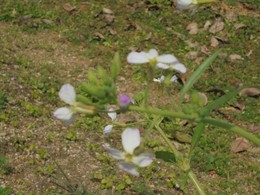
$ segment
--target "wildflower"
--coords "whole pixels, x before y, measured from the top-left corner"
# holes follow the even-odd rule
[[[110,120],[115,121],[117,117],[117,113],[115,112],[113,108],[110,108],[108,114],[108,116],[112,119]],[[109,125],[105,126],[105,127],[103,131],[103,134],[107,135],[107,134],[111,133],[112,129],[113,129],[113,125]]]
[[[119,168],[133,175],[138,176],[139,176],[139,174],[135,166],[144,167],[145,167],[151,164],[153,160],[153,156],[151,154],[147,153],[142,153],[136,156],[133,151],[139,146],[141,141],[139,129],[130,128],[126,128],[122,134],[121,136],[122,138],[122,144],[124,149],[124,153],[116,149],[111,148],[107,145],[104,145],[104,146],[110,155],[114,158],[120,160],[122,160],[118,165]]]
[[[164,69],[172,69],[178,71],[176,72],[185,73],[186,71],[186,69],[184,65],[180,63],[179,62],[176,57],[170,54],[159,55],[157,51],[154,49],[150,49],[149,52],[132,52],[127,56],[127,60],[129,63],[136,64],[141,64],[145,63],[156,64],[156,67]]]
[[[54,112],[54,116],[59,119],[62,120],[67,121],[71,120],[73,116],[76,112],[88,114],[94,114],[95,112],[95,107],[91,106],[88,106],[76,101],[76,94],[73,86],[69,84],[64,84],[61,88],[59,92],[59,97],[66,103],[70,105],[70,107],[65,107],[59,108]]]
[[[165,76],[163,75],[159,78],[154,78],[153,80],[154,82],[163,83],[164,79],[165,81]]]
[[[113,129],[113,125],[109,125],[105,126],[105,127],[103,131],[103,134],[107,135],[107,134],[111,133],[112,129]]]
[[[169,64],[158,63],[157,66],[159,68],[163,69],[167,69],[174,70],[181,73],[185,73],[187,71],[186,67],[177,60],[173,63]]]
[[[177,8],[181,10],[187,9],[193,4],[193,0],[177,0]]]
[[[133,104],[134,104],[134,99],[129,97],[126,95],[120,95],[119,100],[119,106],[122,108],[126,108],[130,103]]]
[[[170,82],[172,83],[177,81],[178,79],[179,78],[175,75],[171,77]]]
[[[153,80],[154,82],[163,83],[165,80],[166,79],[164,75],[163,75],[159,78],[154,78]],[[170,83],[176,82],[178,78],[176,75],[172,76],[170,79]]]
[[[190,7],[196,5],[196,4],[207,3],[215,2],[217,0],[177,0],[177,8],[181,10],[189,9]]]
[[[117,117],[117,114],[113,108],[111,108],[107,111],[109,111],[108,114],[109,118],[110,117],[112,121],[115,121]]]

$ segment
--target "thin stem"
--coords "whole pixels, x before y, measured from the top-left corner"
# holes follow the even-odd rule
[[[176,159],[180,159],[181,155],[182,156],[181,154],[174,145],[173,145],[164,132],[159,126],[159,124],[155,125],[155,127],[163,138],[174,154],[176,158]],[[193,183],[195,187],[200,195],[206,195],[197,178],[195,174],[189,169],[188,174],[189,177]],[[177,166],[182,167],[184,165],[185,167],[185,164],[178,164]],[[183,163],[183,161],[181,162]],[[179,163],[181,163],[180,161]]]
[[[150,91],[150,83],[149,80],[145,89],[144,98],[144,106],[147,107],[148,102],[148,98]]]
[[[165,110],[163,110],[155,108],[151,108],[147,107],[147,108],[136,106],[129,106],[129,110],[134,111],[142,112],[145,113],[158,115],[166,117],[171,117],[184,119],[191,120],[199,120],[198,116],[188,115],[181,112],[176,112]]]
[[[193,0],[193,3],[196,4],[209,3],[216,2],[216,0]]]
[[[148,101],[150,90],[151,84],[153,79],[154,73],[155,62],[152,61],[152,63],[151,61],[147,68],[147,76],[146,74],[147,81],[147,85],[145,89],[144,100],[144,107],[147,107],[148,103]]]
[[[213,125],[219,127],[223,128],[228,129],[244,137],[255,144],[255,145],[260,146],[260,139],[255,136],[254,134],[250,133],[243,129],[237,126],[224,121],[213,119],[208,117],[204,118],[200,118],[199,116],[195,115],[189,115],[185,114],[182,112],[177,112],[165,110],[163,110],[155,108],[146,108],[135,106],[130,106],[128,110],[141,112],[145,113],[158,115],[166,117],[171,117],[185,119],[197,122],[201,122]]]
[[[154,125],[160,124],[164,117],[158,116],[157,116],[153,118],[153,121],[149,127],[146,131],[144,135],[144,139],[147,139],[148,135],[152,132],[150,131],[156,126]]]
[[[206,194],[200,184],[196,176],[191,169],[190,171],[189,169],[188,175],[191,180],[196,188],[199,194],[202,195],[206,195]]]
[[[161,117],[160,119],[158,116],[151,126],[152,128],[153,124],[157,130],[165,141],[171,150],[174,154],[176,158],[176,159],[180,159],[182,156],[182,155],[177,149],[171,142],[168,138],[166,134],[164,132],[160,127],[159,125],[161,121]],[[195,174],[190,170],[189,169],[188,175],[189,177],[192,181],[197,190],[200,195],[206,195],[199,182]],[[183,164],[176,165],[182,168]],[[183,168],[185,169],[187,168]],[[184,165],[185,166],[185,163]],[[189,168],[189,165],[188,166]]]
[[[156,125],[155,126],[155,127],[163,138],[174,154],[177,159],[181,154],[180,153],[176,148],[171,142],[168,138],[164,132],[159,126],[158,124]]]
[[[201,123],[202,122],[210,124],[230,130],[247,139],[254,143],[255,145],[260,146],[260,139],[255,136],[254,134],[250,133],[239,127],[232,124],[228,123],[227,122],[214,119],[206,117],[206,118],[201,119]]]

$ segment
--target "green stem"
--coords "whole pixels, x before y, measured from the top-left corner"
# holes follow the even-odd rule
[[[180,159],[182,156],[182,155],[177,149],[171,142],[168,138],[164,132],[159,126],[158,124],[156,125],[155,126],[155,127],[163,138],[170,148],[171,150],[174,154],[176,158],[176,159]],[[200,195],[206,195],[197,178],[195,174],[189,169],[188,174],[189,177],[193,183],[195,187]],[[179,164],[176,166],[182,167],[184,166],[185,168],[185,164],[180,164]],[[182,162],[183,163],[183,161],[179,162],[180,163]],[[184,170],[187,168],[182,169]],[[189,168],[189,165],[188,166]]]
[[[155,123],[155,127],[165,141],[166,143],[174,154],[177,160],[178,159],[182,159],[183,156],[182,155],[177,149],[171,142],[168,138],[166,134],[164,132],[160,127],[159,125],[161,121],[160,118],[158,118],[154,121],[153,126]],[[195,187],[200,195],[206,195],[201,186],[195,174],[190,170],[189,169],[188,175],[189,177],[192,181]],[[184,167],[184,172],[187,168],[186,169],[185,164],[180,164],[176,166],[183,167]],[[182,161],[178,163],[183,163],[183,161]],[[189,164],[188,167],[190,167]]]
[[[199,4],[208,3],[216,2],[216,0],[193,0],[194,5],[195,4]]]
[[[241,128],[232,124],[228,123],[224,121],[216,120],[217,119],[207,118],[208,117],[201,119],[201,122],[204,122],[216,126],[230,130],[247,139],[254,143],[255,145],[260,146],[260,139],[253,134],[248,132]]]
[[[199,116],[195,115],[189,115],[185,114],[182,112],[176,112],[154,108],[147,108],[135,106],[131,106],[130,105],[129,110],[134,111],[136,111],[145,113],[158,115],[166,117],[171,117],[185,119],[197,122],[201,122],[213,125],[219,127],[228,129],[244,137],[255,144],[255,145],[260,146],[260,139],[253,134],[248,132],[245,130],[237,126],[224,121],[213,119],[208,117],[204,118],[199,118]]]
[[[171,117],[184,119],[191,120],[198,120],[198,116],[188,115],[181,112],[176,112],[165,110],[163,110],[155,108],[151,108],[147,107],[147,108],[136,106],[129,106],[129,110],[134,111],[142,112],[145,113],[158,115],[166,117]]]
[[[203,189],[200,185],[200,184],[196,176],[191,169],[190,171],[189,169],[188,175],[191,180],[196,188],[199,194],[202,195],[206,195],[206,194]]]
[[[159,126],[158,124],[156,125],[155,126],[155,127],[163,138],[170,148],[174,154],[177,159],[180,155],[181,155],[174,145],[173,145],[164,132]]]
[[[145,90],[144,99],[144,107],[147,107],[148,103],[148,99],[150,91],[151,84],[154,76],[154,68],[156,64],[156,62],[152,61],[151,61],[147,68],[147,76],[146,74],[147,81],[147,85]]]
[[[147,107],[148,103],[148,98],[150,90],[150,83],[149,80],[145,89],[144,100],[144,106]]]
[[[152,130],[155,126],[155,125],[160,124],[164,117],[158,116],[157,116],[153,118],[151,123],[149,127],[145,132],[144,137],[145,141],[148,137],[148,134],[149,136]]]

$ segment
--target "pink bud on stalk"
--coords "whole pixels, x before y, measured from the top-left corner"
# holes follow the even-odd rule
[[[123,94],[124,95],[120,95],[119,100],[119,104],[120,108],[127,108],[129,104],[134,104],[134,99],[129,97],[128,96]]]

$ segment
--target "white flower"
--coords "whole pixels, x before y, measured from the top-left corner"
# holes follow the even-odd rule
[[[183,10],[188,9],[192,6],[198,4],[207,3],[211,3],[217,1],[215,0],[177,0],[177,8]]]
[[[107,135],[107,134],[111,133],[113,126],[114,125],[109,125],[105,126],[105,127],[103,131],[103,134]]]
[[[75,112],[72,108],[72,106],[76,103],[76,94],[73,86],[69,84],[64,84],[60,90],[59,92],[59,96],[63,101],[71,106],[71,107],[67,108],[67,107],[58,108],[54,113],[54,116],[59,119],[61,120],[68,121],[70,120]]]
[[[159,55],[157,51],[154,49],[150,49],[149,52],[131,52],[127,57],[127,61],[130,63],[135,64],[152,63],[154,63],[153,62],[157,64],[158,63],[168,64],[173,63],[177,60],[175,56],[168,54],[163,55]]]
[[[165,76],[163,75],[159,78],[154,78],[153,80],[154,82],[163,83],[164,79],[165,81]]]
[[[109,110],[108,115],[111,119],[113,121],[115,121],[117,117],[117,113],[115,112],[113,108],[111,108],[108,110],[108,112]],[[107,135],[107,134],[111,133],[112,129],[113,129],[113,125],[107,125],[103,130],[103,134]]]
[[[59,92],[59,97],[66,103],[70,105],[69,107],[65,107],[59,108],[54,112],[54,116],[59,119],[62,120],[66,121],[70,121],[75,113],[77,112],[86,114],[93,115],[96,111],[96,110],[95,106],[87,105],[84,104],[80,102],[76,102],[76,94],[73,86],[69,84],[64,84],[61,88]]]
[[[109,118],[110,117],[112,121],[115,121],[117,117],[117,113],[113,111],[116,111],[112,108],[111,108],[107,111],[109,111],[108,114]]]
[[[187,70],[185,66],[177,61],[176,62],[169,64],[158,63],[157,66],[159,68],[163,69],[167,69],[174,70],[181,73],[185,73]]]
[[[193,0],[177,0],[177,8],[182,10],[187,9],[193,4]]]
[[[149,52],[132,52],[127,56],[127,60],[129,63],[136,64],[151,63],[155,63],[156,65],[156,67],[164,69],[171,69],[181,73],[185,73],[186,72],[186,68],[183,64],[179,63],[179,62],[175,56],[168,54],[162,55],[158,55],[158,52],[154,49],[150,49]]]
[[[164,75],[160,76],[162,77],[156,79],[155,77],[153,80],[154,82],[163,83],[165,80],[166,79]],[[171,77],[170,80],[171,83],[176,82],[178,79],[179,78],[175,75]]]
[[[122,138],[122,143],[124,150],[124,152],[119,151],[119,150],[111,148],[107,145],[104,145],[110,155],[114,158],[119,160],[123,160],[118,164],[119,168],[133,175],[138,176],[140,175],[135,167],[135,165],[136,165],[140,167],[145,167],[151,164],[153,160],[153,156],[151,154],[147,153],[142,153],[136,156],[134,154],[134,150],[139,146],[141,141],[139,129],[130,128],[126,128],[122,134],[121,136]]]
[[[170,82],[172,83],[177,81],[178,79],[179,78],[175,75],[171,77]]]

